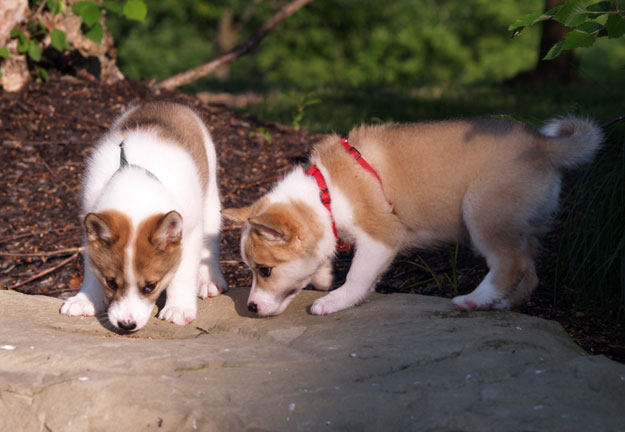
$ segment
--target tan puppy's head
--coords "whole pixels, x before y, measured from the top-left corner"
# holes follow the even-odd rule
[[[182,217],[175,210],[165,214],[157,214],[144,219],[135,228],[128,217],[119,211],[107,210],[97,213],[88,213],[84,220],[88,242],[87,251],[93,272],[103,286],[109,303],[108,318],[112,325],[123,330],[132,331],[142,328],[150,317],[156,300],[171,281],[180,261],[182,233]]]
[[[282,312],[296,295],[312,281],[318,271],[327,259],[319,249],[318,245],[322,234],[321,224],[313,210],[309,205],[299,200],[271,203],[266,197],[251,206],[237,209],[226,209],[221,212],[229,220],[242,227],[241,242],[241,256],[253,271],[253,282],[248,301],[248,310],[262,316],[276,315]]]

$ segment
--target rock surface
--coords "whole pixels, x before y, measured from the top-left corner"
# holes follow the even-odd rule
[[[481,312],[466,314],[454,311],[447,299],[398,294],[373,296],[365,305],[324,317],[307,315],[306,306],[323,293],[305,291],[278,317],[259,319],[250,317],[245,308],[247,289],[235,289],[223,296],[199,302],[199,318],[189,326],[179,327],[153,318],[144,329],[127,337],[115,334],[96,318],[71,318],[58,315],[59,299],[0,290],[0,431],[66,431],[301,430],[380,431],[625,431],[625,366],[603,357],[586,356],[557,323],[510,312]]]

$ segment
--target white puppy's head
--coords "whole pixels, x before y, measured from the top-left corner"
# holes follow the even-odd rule
[[[301,200],[291,200],[284,202],[270,203],[268,199],[264,198],[251,206],[237,209],[226,209],[221,212],[225,217],[242,227],[241,242],[241,256],[253,271],[253,282],[248,302],[248,309],[260,316],[267,316],[280,314],[303,288],[313,281],[317,273],[327,260],[320,248],[319,243],[323,233],[318,217],[310,206]]]
[[[116,210],[106,210],[96,213],[88,213],[84,220],[87,238],[87,251],[93,272],[103,286],[109,303],[108,318],[111,324],[120,329],[132,332],[143,327],[149,319],[155,303],[160,294],[169,284],[179,264],[181,256],[182,224],[182,217],[175,211],[150,216],[134,227],[129,217]]]

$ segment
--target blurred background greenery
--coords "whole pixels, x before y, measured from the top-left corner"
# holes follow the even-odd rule
[[[224,92],[256,95],[238,106],[263,118],[318,132],[347,132],[355,123],[421,120],[496,114],[509,116],[537,125],[552,116],[572,112],[590,116],[601,123],[625,113],[625,38],[598,40],[592,48],[579,49],[559,67],[566,68],[571,82],[541,82],[519,79],[519,74],[535,70],[539,61],[540,26],[525,30],[522,36],[512,39],[507,27],[524,13],[541,11],[550,0],[384,0],[315,0],[275,28],[255,51],[214,74],[182,89],[191,92]],[[611,320],[625,322],[625,128],[622,124],[608,128],[606,146],[596,162],[581,172],[574,186],[565,190],[565,221],[559,233],[559,243],[548,258],[550,271],[543,289],[553,289],[554,301],[564,298],[580,307],[593,309]],[[149,15],[144,25],[120,20],[113,16],[107,19],[118,49],[118,65],[127,77],[146,81],[159,80],[198,65],[224,53],[251,36],[285,1],[265,0],[146,0]]]
[[[253,55],[242,58],[221,73],[195,86],[228,89],[264,89],[280,86],[307,88],[330,84],[353,86],[384,84],[454,86],[472,84],[499,83],[535,66],[538,59],[539,27],[527,29],[522,37],[512,39],[507,27],[516,19],[527,12],[543,10],[545,0],[463,0],[389,0],[382,2],[375,0],[315,0],[277,27]],[[161,79],[200,64],[230,49],[250,36],[282,3],[274,1],[244,0],[146,0],[149,12],[146,22],[141,25],[110,15],[108,23],[115,37],[121,69],[128,77],[145,80]],[[604,82],[622,77],[625,65],[625,40],[600,40],[594,47],[576,52],[579,63],[575,65],[582,78]]]

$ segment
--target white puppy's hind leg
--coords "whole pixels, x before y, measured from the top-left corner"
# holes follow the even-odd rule
[[[198,297],[203,299],[207,297],[214,297],[228,290],[228,284],[223,277],[219,264],[220,254],[219,244],[221,224],[221,215],[220,211],[221,207],[217,182],[216,172],[217,168],[216,155],[212,141],[206,131],[206,143],[207,155],[209,163],[209,180],[208,189],[204,200],[203,215],[203,238],[199,276],[199,284]]]
[[[336,312],[362,303],[369,294],[374,290],[377,279],[388,266],[396,254],[396,249],[373,239],[363,232],[359,237],[357,246],[353,261],[344,284],[324,297],[317,299],[311,307],[311,313],[315,315],[324,315]]]
[[[219,243],[221,222],[220,205],[218,193],[216,189],[209,192],[205,200],[203,222],[203,236],[200,267],[199,272],[199,287],[198,296],[203,299],[207,297],[214,297],[224,292],[229,288],[223,276],[219,264],[220,252]]]
[[[64,315],[73,316],[93,316],[106,310],[108,303],[104,290],[100,283],[96,278],[91,269],[89,260],[85,255],[84,260],[84,277],[83,284],[78,294],[67,299],[60,308],[60,313]]]

